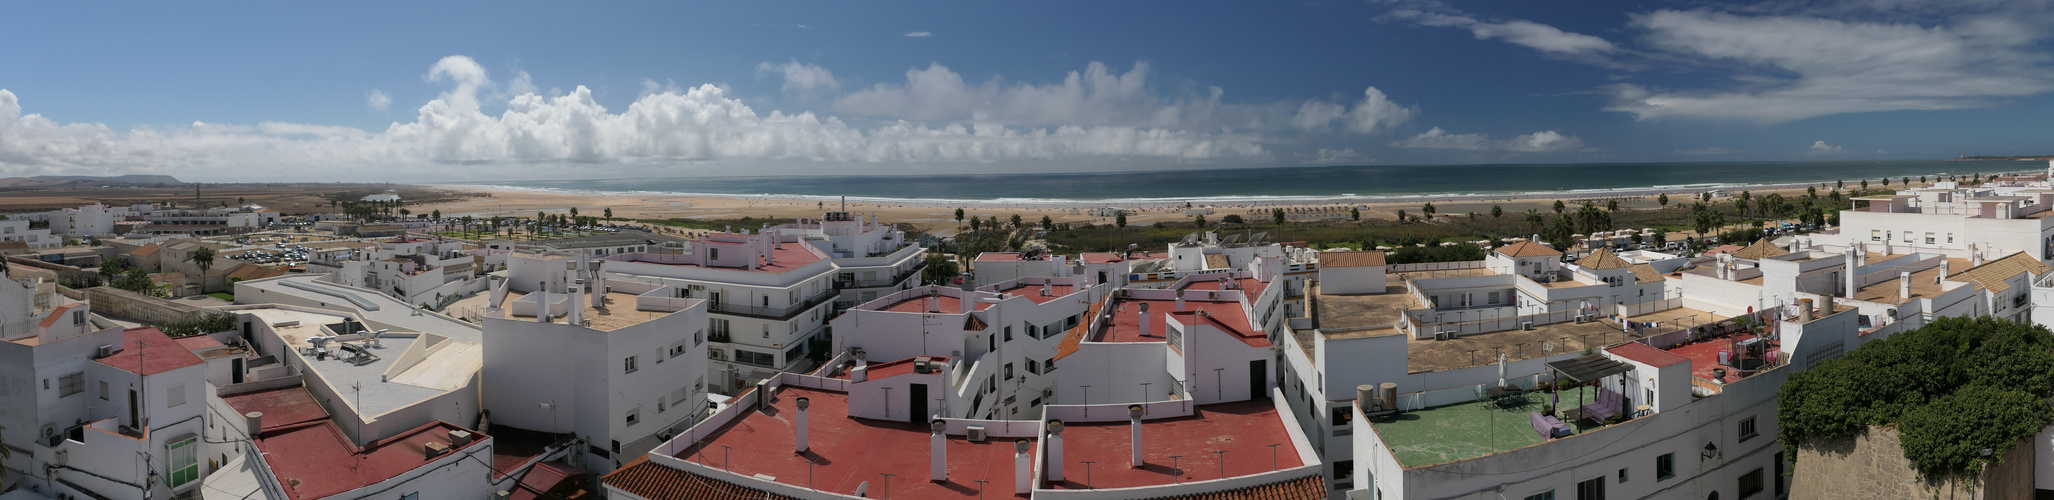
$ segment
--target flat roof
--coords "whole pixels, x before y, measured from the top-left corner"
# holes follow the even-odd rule
[[[142,375],[152,375],[202,364],[202,359],[155,327],[125,329],[123,333],[123,344],[121,350],[112,355],[94,360],[107,366]]]
[[[929,482],[930,424],[879,420],[848,416],[848,394],[786,385],[774,393],[768,410],[750,410],[678,454],[677,458],[747,476],[768,475],[779,483],[850,495],[861,483],[870,482],[869,495],[876,498],[978,498],[981,480],[989,482],[981,487],[997,498],[1014,490],[1014,439],[995,439],[975,444],[955,435],[946,439],[949,475],[945,483]],[[796,398],[808,397],[809,452],[794,455]],[[886,485],[884,474],[894,475]]]
[[[1901,295],[1901,275],[1857,289],[1856,300],[1893,305],[1899,305],[1920,298],[1936,298],[1947,291],[1937,280],[1941,271],[1939,266],[1911,273],[1909,296]],[[1957,269],[1966,269],[1963,267],[1953,267]],[[1950,268],[1956,263],[1950,262]]]
[[[1530,414],[1540,412],[1548,402],[1559,400],[1556,408],[1573,408],[1582,403],[1594,402],[1598,392],[1588,386],[1552,393],[1531,392],[1506,398],[1506,404],[1486,405],[1479,401],[1471,401],[1430,408],[1405,411],[1397,414],[1369,417],[1372,432],[1377,432],[1403,467],[1413,468],[1481,457],[1546,442],[1531,425]],[[1565,422],[1581,433],[1589,429],[1586,422]]]
[[[426,357],[408,369],[388,378],[386,373],[419,338],[406,332],[396,332],[380,339],[381,347],[367,349],[378,359],[365,363],[349,362],[347,353],[334,343],[327,345],[331,355],[324,359],[305,357],[307,367],[318,379],[339,391],[349,391],[353,383],[368,390],[349,393],[351,397],[341,398],[340,403],[365,416],[380,415],[462,387],[482,365],[482,345],[476,342],[447,341],[432,349]],[[296,350],[311,344],[305,339],[323,334],[322,326],[342,322],[344,316],[275,308],[256,308],[236,311],[254,315],[269,325],[298,320],[298,325],[273,327],[287,348]],[[350,344],[361,346],[361,341]]]
[[[609,291],[605,293],[602,302],[603,307],[591,307],[589,295],[576,306],[583,308],[584,318],[590,323],[584,326],[603,331],[611,331],[636,325],[669,315],[676,311],[646,311],[637,309],[636,294]],[[526,297],[527,293],[510,291],[504,300],[508,303]],[[515,315],[509,307],[506,311],[508,317],[534,320],[534,314]],[[553,315],[563,311],[552,311]],[[553,317],[550,322],[556,322]]]
[[[1231,280],[1247,297],[1252,304],[1256,297],[1260,297],[1268,284],[1251,277],[1244,277]],[[1194,280],[1186,285],[1183,289],[1189,290],[1214,291],[1227,290],[1219,280]]]
[[[482,342],[481,326],[440,314],[414,314],[413,306],[376,291],[314,281],[324,275],[289,274],[283,277],[243,282],[258,292],[238,295],[238,302],[260,304],[271,302],[267,297],[271,294],[283,294],[303,300],[315,301],[324,307],[343,308],[366,319],[410,330],[429,332],[463,342]],[[348,295],[378,307],[374,310],[362,309],[340,296],[314,290],[329,291]],[[288,283],[313,288],[313,290],[287,285]]]
[[[1587,347],[1603,348],[1617,343],[1659,334],[1724,318],[1712,313],[1688,308],[1675,308],[1630,318],[1632,322],[1655,323],[1658,327],[1623,333],[1619,324],[1605,317],[1579,325],[1573,321],[1546,325],[1536,325],[1533,330],[1514,329],[1494,332],[1468,335],[1444,341],[1408,337],[1408,370],[1413,373],[1451,370],[1496,363],[1496,352],[1503,352],[1513,362],[1557,353],[1579,351]],[[1542,348],[1543,342],[1554,349],[1546,353]]]
[[[915,372],[914,362],[918,357],[911,357],[883,363],[866,364],[867,380],[877,380],[894,376],[910,374]],[[945,364],[949,360],[949,356],[929,356],[936,364]],[[843,370],[838,378],[847,379],[849,375],[849,371]]]
[[[869,302],[858,306],[854,309],[876,311],[914,313],[927,313],[929,295],[917,295],[912,297],[885,304],[882,300]],[[955,296],[939,295],[939,313],[952,314],[960,314],[962,310],[962,299]],[[975,303],[975,310],[984,310],[991,307],[992,303]]]
[[[385,481],[478,444],[488,436],[452,424],[436,421],[359,448],[331,420],[318,423],[264,432],[256,438],[257,448],[263,452],[274,474],[293,500],[307,500],[328,497]],[[452,447],[444,455],[430,458],[423,452],[427,443],[436,442],[448,445],[448,432],[461,430],[472,433],[472,442]]]
[[[331,417],[304,386],[295,386],[273,389],[222,397],[221,399],[240,414],[263,412],[262,427],[259,432],[313,422],[326,421]]]
[[[1044,285],[1020,283],[1010,288],[999,290],[999,292],[1012,295],[1025,297],[1038,304],[1043,304],[1063,298],[1080,290],[1079,286],[1054,284],[1048,285],[1050,292],[1047,296],[1040,293]]]
[[[1393,328],[1387,328],[1401,321],[1405,311],[1424,307],[1401,284],[1387,284],[1383,294],[1333,294],[1323,292],[1317,284],[1312,289],[1313,304],[1311,308],[1316,315],[1316,325],[1329,339],[1350,338],[1385,335],[1398,332]]]
[[[983,252],[976,257],[975,261],[1021,261],[1021,254],[1017,252]]]
[[[1175,300],[1118,299],[1114,301],[1113,321],[1095,336],[1092,342],[1166,342],[1168,327],[1161,319],[1160,315],[1178,312]],[[1247,316],[1242,310],[1239,302],[1208,302],[1186,298],[1186,313],[1203,311],[1213,319],[1217,325],[1231,333],[1245,337],[1250,327]],[[1140,304],[1149,304],[1151,319],[1149,335],[1143,336],[1139,326]]]
[[[1131,424],[1125,421],[1078,423],[1065,423],[1063,434],[1064,481],[1047,485],[1054,489],[1095,489],[1145,487],[1243,476],[1303,466],[1287,429],[1271,400],[1263,399],[1196,406],[1191,416],[1142,421],[1144,468],[1131,468]],[[1095,462],[1086,475],[1085,461]]]
[[[1689,359],[1692,364],[1692,377],[1705,380],[1714,380],[1714,368],[1727,368],[1727,382],[1738,380],[1747,376],[1734,368],[1719,364],[1719,352],[1732,350],[1734,343],[1757,338],[1753,333],[1737,333],[1663,349],[1668,353]],[[1767,350],[1774,351],[1780,347],[1781,342],[1764,338],[1762,342],[1768,342]]]
[[[734,271],[754,272],[778,274],[791,271],[823,259],[812,251],[813,246],[803,243],[791,243],[770,251],[771,261],[767,263],[759,260],[759,264],[753,271],[745,266],[701,266],[694,264],[650,262],[633,259],[636,254],[628,254],[630,261],[650,264]],[[740,244],[732,242],[709,242],[713,243]]]

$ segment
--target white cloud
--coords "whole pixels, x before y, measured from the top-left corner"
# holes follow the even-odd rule
[[[1339,150],[1324,148],[1320,148],[1314,157],[1303,162],[1313,164],[1361,163],[1372,161],[1351,148],[1344,148]]]
[[[378,89],[374,89],[366,94],[367,104],[373,109],[380,111],[384,111],[388,109],[391,103],[390,96]]]
[[[1742,15],[1706,10],[1686,11],[1664,10],[1632,17],[1631,27],[1644,31],[1647,43],[1674,56],[1714,65],[1735,65],[1734,85],[1728,88],[1658,89],[1629,84],[1612,87],[1613,100],[1606,110],[1631,113],[1639,119],[1674,117],[1741,120],[1774,123],[1835,114],[1903,110],[1939,110],[1992,107],[2013,99],[2054,91],[2054,70],[2046,66],[2049,58],[2036,44],[2045,37],[2022,21],[2000,16],[1987,16],[1942,23],[1889,22],[1833,19],[1806,15]]]
[[[1407,107],[1393,101],[1376,87],[1365,88],[1363,99],[1355,103],[1352,110],[1342,104],[1319,100],[1312,100],[1302,103],[1288,121],[1291,127],[1305,131],[1322,131],[1328,129],[1338,119],[1346,130],[1358,133],[1367,134],[1385,130],[1408,121],[1418,112],[1417,107]]]
[[[915,38],[930,37],[934,35],[930,32],[924,31],[916,31],[912,32],[908,32],[901,36],[906,37],[911,37]]]
[[[818,65],[800,63],[793,59],[784,63],[774,64],[767,61],[758,63],[756,70],[759,75],[775,74],[781,76],[783,80],[782,91],[800,91],[831,90],[839,88],[839,83],[830,71]]]
[[[417,109],[416,119],[374,131],[319,125],[266,122],[255,127],[198,123],[187,126],[113,131],[101,124],[61,123],[23,111],[15,94],[0,88],[0,174],[171,172],[204,176],[258,171],[303,178],[316,170],[332,178],[376,172],[438,175],[442,177],[499,176],[522,169],[585,163],[662,166],[685,162],[838,162],[863,164],[1148,158],[1159,163],[1269,157],[1259,137],[1228,132],[1098,123],[1021,126],[977,121],[931,124],[889,119],[868,128],[812,113],[759,112],[712,84],[683,88],[662,84],[617,112],[599,105],[584,85],[555,97],[526,93],[490,105],[503,111],[487,115],[484,99],[498,90],[484,68],[465,56],[451,56],[435,63],[424,78],[448,89]]]
[[[1550,130],[1527,134],[1504,140],[1495,140],[1482,133],[1460,134],[1451,134],[1437,126],[1414,137],[1393,142],[1392,146],[1407,148],[1452,149],[1484,151],[1483,150],[1529,153],[1541,153],[1579,150],[1584,148],[1584,143],[1578,138]]]
[[[1707,148],[1688,150],[1677,150],[1674,154],[1692,156],[1709,156],[1735,154],[1744,152],[1744,150],[1739,150],[1720,147],[1709,147]]]
[[[1819,140],[1809,147],[1810,150],[1814,152],[1838,152],[1843,149],[1839,146],[1828,145],[1824,140]]]
[[[1522,20],[1513,20],[1498,22],[1487,22],[1434,3],[1430,6],[1450,12],[1431,12],[1423,10],[1403,9],[1391,12],[1385,18],[1412,22],[1422,26],[1437,27],[1450,27],[1468,30],[1478,40],[1491,40],[1496,39],[1552,54],[1563,55],[1609,52],[1617,48],[1612,43],[1595,36],[1567,32],[1548,25]]]

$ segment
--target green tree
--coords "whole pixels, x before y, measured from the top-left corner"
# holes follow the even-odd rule
[[[1837,180],[1835,189],[1845,189],[1845,184],[1844,180]]]
[[[1196,215],[1194,220],[1197,227],[1202,228],[1206,226],[1206,218],[1202,215]]]
[[[442,215],[439,209],[431,211],[431,218],[437,220],[442,220]]]
[[[1010,217],[1011,227],[1016,228],[1020,228],[1024,227],[1022,221],[1022,217],[1018,214],[1012,214]]]
[[[1552,206],[1555,213],[1560,214],[1564,213],[1567,207],[1562,200],[1555,200]]]
[[[1868,187],[1869,183],[1866,179],[1859,181],[1860,188],[1866,190]]]
[[[214,263],[215,257],[215,253],[210,247],[202,246],[188,254],[190,258],[200,271],[203,277],[211,268]]]
[[[1238,214],[1228,214],[1221,218],[1221,222],[1227,224],[1245,224],[1245,219]]]
[[[1607,202],[1606,210],[1610,212],[1617,212],[1619,209],[1619,202],[1615,199],[1609,200]]]
[[[99,267],[98,273],[103,281],[113,283],[125,274],[130,268],[129,263],[125,260],[118,258],[103,261]]]
[[[973,233],[979,231],[982,224],[981,219],[973,217],[969,219],[969,224],[970,228]]]
[[[1436,213],[1436,209],[1432,203],[1428,202],[1422,208],[1422,213],[1426,219],[1431,220]]]
[[[954,278],[960,275],[957,263],[952,259],[938,253],[933,253],[926,256],[926,264],[922,271],[922,284],[927,285],[949,285]]]
[[[613,221],[614,217],[613,211],[609,206],[603,210],[603,216],[609,223]]]
[[[1660,206],[1666,207],[1669,203],[1669,198],[1666,193],[1662,193],[1658,195],[1658,202]]]
[[[1406,211],[1401,209],[1396,212],[1398,222],[1402,223],[1406,222],[1407,218]]]
[[[1888,187],[1890,183],[1890,179],[1886,177],[1882,178],[1881,179],[1881,185],[1884,187]]]
[[[574,206],[569,208],[569,215],[574,218],[578,216],[579,212],[577,207]]]
[[[1127,219],[1126,214],[1123,210],[1115,212],[1115,224],[1116,228],[1123,229],[1127,226]],[[960,221],[960,213],[961,209],[957,209],[959,213],[958,217]]]
[[[1044,215],[1041,219],[1041,225],[1044,230],[1048,230],[1053,231],[1055,227],[1053,220],[1050,216]]]
[[[1352,205],[1350,208],[1350,218],[1355,221],[1359,221],[1361,217],[1360,208]]]
[[[1278,225],[1284,224],[1286,219],[1286,212],[1281,208],[1277,208],[1272,211],[1274,223]]]
[[[1501,218],[1503,214],[1503,210],[1501,206],[1494,204],[1491,209],[1490,213],[1493,218]]]

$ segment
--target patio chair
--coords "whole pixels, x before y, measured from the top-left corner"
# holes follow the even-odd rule
[[[1601,389],[1596,402],[1581,406],[1580,409],[1585,417],[1589,418],[1598,424],[1602,424],[1607,420],[1618,414],[1623,408],[1623,396],[1618,393],[1608,389]]]

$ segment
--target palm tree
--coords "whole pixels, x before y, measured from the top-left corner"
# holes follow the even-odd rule
[[[1017,214],[1012,214],[1010,217],[1010,221],[1013,228],[1023,228],[1022,220],[1021,216]]]
[[[1054,224],[1050,216],[1044,215],[1041,219],[1041,225],[1044,230],[1054,230]]]
[[[1427,219],[1431,220],[1435,214],[1436,210],[1432,203],[1428,202],[1422,208],[1422,212]]]
[[[964,221],[965,215],[964,209],[960,208],[956,208],[954,213],[955,219],[959,224],[959,228],[961,226],[963,221]]]
[[[1662,193],[1658,195],[1658,202],[1661,206],[1666,207],[1670,200],[1666,193]]]
[[[608,207],[603,210],[603,215],[606,221],[612,222],[614,218],[612,208]]]
[[[1397,211],[1397,218],[1400,223],[1404,223],[1406,220],[1406,212],[1401,209]]]
[[[1286,219],[1285,211],[1281,208],[1275,208],[1272,213],[1275,224],[1280,225],[1284,224]]]
[[[1619,202],[1615,199],[1607,201],[1607,211],[1612,212],[1618,211],[1619,207]]]
[[[1562,214],[1566,209],[1566,205],[1560,200],[1555,200],[1552,206],[1553,210],[1558,214]]]
[[[1359,207],[1351,206],[1350,209],[1350,214],[1351,220],[1358,221],[1360,220],[1360,211]]]
[[[1124,229],[1127,224],[1127,219],[1124,211],[1115,211],[1115,226],[1119,229]],[[961,221],[961,209],[957,209],[958,215],[958,220]]]
[[[1503,210],[1501,206],[1497,205],[1493,205],[1490,212],[1494,218],[1501,218],[1503,214]]]
[[[1533,230],[1538,231],[1545,221],[1544,217],[1535,209],[1529,209],[1524,213],[1524,218],[1527,228]]]
[[[210,270],[214,262],[215,254],[213,250],[208,247],[202,246],[190,253],[191,259],[201,272],[203,279],[208,270]]]

